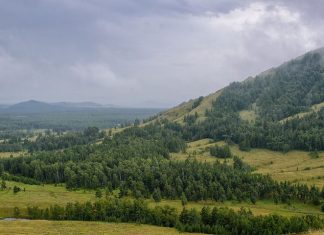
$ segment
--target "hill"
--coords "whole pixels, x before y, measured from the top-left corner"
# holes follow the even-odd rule
[[[93,102],[56,102],[58,103],[53,103],[51,104],[59,107],[70,108],[78,109],[99,108],[110,108],[117,107],[114,105],[104,105]]]
[[[5,113],[41,113],[52,112],[73,111],[87,109],[109,108],[113,107],[112,105],[110,106],[106,106],[92,102],[65,102],[49,103],[33,100],[29,100],[12,105],[8,106],[0,106],[1,111]]]
[[[43,102],[38,101],[34,100],[28,100],[30,101],[21,102],[10,106],[2,110],[3,112],[8,113],[31,113],[50,112],[63,110],[60,107]]]
[[[283,64],[279,67],[270,69],[257,76],[249,78],[242,82],[235,82],[211,95],[186,102],[157,116],[156,120],[167,120],[181,124],[184,137],[189,141],[210,138],[216,140],[227,140],[240,144],[242,149],[248,149],[252,147],[268,148],[274,150],[287,151],[291,149],[312,150],[324,150],[324,125],[323,121],[324,111],[324,58],[324,48],[320,48]]]
[[[243,87],[247,93],[246,96],[250,96],[252,91],[253,87],[260,86],[260,89],[265,91],[263,93],[259,93],[257,97],[254,97],[254,101],[258,100],[258,104],[252,102],[246,103],[244,108],[240,108],[240,116],[244,119],[248,119],[246,115],[255,116],[251,119],[255,119],[258,112],[258,108],[267,106],[263,103],[265,103],[268,96],[276,91],[274,91],[280,84],[280,90],[278,92],[277,97],[271,97],[279,102],[284,98],[285,92],[287,96],[292,93],[287,93],[299,90],[302,94],[296,94],[290,99],[298,99],[297,95],[302,95],[300,101],[304,105],[299,105],[295,108],[296,110],[288,112],[287,114],[277,114],[281,117],[284,116],[288,117],[291,115],[301,113],[301,110],[309,110],[311,104],[320,104],[323,100],[324,93],[323,76],[324,61],[323,57],[324,53],[324,48],[319,48],[319,49],[309,52],[304,55],[300,56],[295,59],[285,63],[278,67],[269,69],[254,77],[250,77],[242,82],[235,82],[220,90],[207,96],[189,100],[171,109],[162,112],[158,117],[160,119],[165,119],[182,123],[185,116],[193,114],[197,112],[199,117],[206,117],[205,112],[213,108],[213,104],[224,89],[228,91],[227,96],[229,92],[234,93],[236,87]],[[300,78],[292,76],[304,70],[307,64],[316,66],[316,72],[318,68],[320,73],[318,77],[313,80],[307,82],[310,74],[299,74]],[[239,94],[234,94],[233,99],[237,99]],[[296,82],[295,87],[289,87],[294,82]],[[277,109],[271,112],[278,113]],[[241,101],[242,102],[246,101],[246,97]],[[302,87],[306,83],[308,87]],[[309,68],[307,72],[312,73]],[[313,56],[313,62],[311,58],[309,58]],[[289,102],[293,104],[293,100]],[[247,91],[251,88],[250,92]],[[195,103],[199,105],[194,105]]]

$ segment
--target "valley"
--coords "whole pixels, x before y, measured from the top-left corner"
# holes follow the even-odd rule
[[[310,230],[319,231],[324,228],[324,155],[323,62],[324,49],[319,49],[284,64],[267,72],[241,82],[236,82],[208,96],[190,100],[166,111],[151,109],[108,109],[101,107],[83,107],[79,104],[71,110],[71,104],[47,104],[33,101],[3,108],[0,123],[0,174],[1,178],[0,199],[0,217],[30,219],[26,221],[0,221],[0,225],[15,233],[23,230],[32,234],[34,224],[39,224],[50,233],[89,234],[92,226],[104,235],[106,229],[117,234],[139,234],[144,231],[153,234],[177,234],[181,232],[217,234],[265,234],[270,231],[276,234],[306,232]],[[22,113],[24,118],[14,116]]]

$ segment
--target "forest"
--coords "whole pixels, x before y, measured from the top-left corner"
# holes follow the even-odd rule
[[[297,185],[286,182],[277,183],[270,176],[253,173],[252,169],[235,155],[233,165],[217,162],[213,164],[199,162],[195,160],[177,161],[168,161],[170,152],[185,151],[185,143],[179,134],[173,130],[159,124],[152,124],[142,128],[138,127],[129,128],[111,138],[107,136],[102,144],[93,145],[89,144],[71,147],[62,151],[46,151],[34,152],[29,156],[0,159],[0,170],[9,174],[33,179],[39,182],[48,183],[66,183],[66,188],[98,188],[103,187],[112,190],[119,189],[121,196],[132,196],[136,198],[150,198],[154,192],[158,191],[163,198],[177,199],[184,195],[188,200],[193,201],[212,199],[217,201],[234,200],[248,200],[255,203],[258,199],[270,199],[276,202],[283,202],[288,203],[293,200],[308,202],[319,205],[324,196],[324,190],[314,187],[310,188],[306,185]]]

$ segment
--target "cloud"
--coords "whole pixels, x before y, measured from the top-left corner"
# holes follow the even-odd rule
[[[97,85],[108,87],[113,87],[122,85],[122,83],[118,80],[116,76],[107,65],[99,63],[94,63],[90,64],[76,64],[71,66],[71,72],[75,75],[77,80],[79,81]]]
[[[103,103],[113,103],[130,106],[141,106],[153,103],[163,106],[171,106],[191,98],[210,93],[236,80],[242,80],[299,55],[324,45],[323,16],[321,12],[324,8],[320,1],[311,4],[307,1],[299,1],[299,5],[291,1],[258,1],[166,0],[151,1],[147,0],[132,1],[124,0],[83,0],[77,1],[37,0],[32,7],[17,0],[3,3],[0,12],[0,70],[0,93],[4,102],[17,101],[32,96],[36,99],[54,101],[59,100],[91,100]],[[12,12],[19,11],[19,17],[13,17]],[[28,87],[28,92],[22,92],[24,87]]]

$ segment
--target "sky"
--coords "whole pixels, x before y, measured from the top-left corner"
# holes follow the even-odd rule
[[[13,103],[33,99],[48,102],[68,101],[73,102],[87,101],[131,107],[171,107],[187,100],[214,92],[234,81],[241,81],[311,50],[324,46],[324,0],[268,1],[230,0],[12,0],[0,0],[0,103]]]

